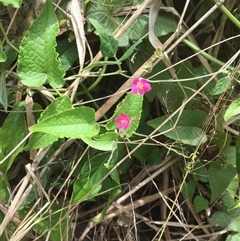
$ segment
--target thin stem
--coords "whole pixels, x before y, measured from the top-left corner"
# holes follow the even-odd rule
[[[227,8],[223,5],[222,4],[219,8],[227,17],[234,25],[240,29],[240,22]],[[219,1],[217,0],[211,0],[215,3],[216,3]]]
[[[90,91],[96,87],[100,82],[101,81],[104,74],[106,70],[107,66],[108,65],[104,65],[102,70],[98,77],[91,86],[90,86],[84,90],[77,93],[77,96],[84,94]]]
[[[184,38],[183,42],[185,45],[189,47],[196,52],[197,52],[210,61],[220,66],[224,66],[225,64],[225,63],[217,59],[203,51],[203,50],[195,45],[189,41],[185,39]],[[232,71],[234,68],[235,67],[229,66],[227,68]]]
[[[19,50],[9,41],[8,37],[7,37],[1,22],[0,23],[0,29],[8,45],[14,49],[18,54],[19,52]]]

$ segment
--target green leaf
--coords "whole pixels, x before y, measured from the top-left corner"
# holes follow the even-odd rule
[[[212,143],[218,147],[220,151],[221,154],[226,148],[230,147],[230,145],[232,142],[232,136],[228,133],[219,133],[215,134],[212,140]]]
[[[207,199],[206,199],[201,196],[197,195],[194,199],[194,206],[196,210],[196,212],[198,212],[202,211],[207,208],[209,203]]]
[[[100,38],[101,42],[100,48],[102,53],[104,57],[113,57],[116,55],[118,48],[118,41],[112,36],[107,33],[104,27],[103,27],[95,20],[91,18],[89,18],[89,20],[93,26],[94,26],[98,33]]]
[[[240,233],[235,233],[233,234],[228,234],[228,235],[225,241],[239,241],[240,239]]]
[[[237,137],[236,146],[236,169],[239,176],[240,176],[240,136]]]
[[[194,169],[193,176],[194,180],[197,181],[199,180],[205,183],[209,182],[208,181],[208,175],[207,168],[199,162],[198,162],[194,165]]]
[[[211,192],[211,199],[210,203],[213,203],[226,189],[236,174],[236,171],[232,165],[227,164],[221,165],[221,163],[217,161],[216,162],[212,162],[209,167],[208,173],[209,175],[209,181]]]
[[[229,223],[231,223],[232,218],[227,213],[218,211],[216,212],[212,215],[212,219],[214,222],[215,223],[220,226],[224,228],[226,228],[227,227]]]
[[[38,118],[38,123],[46,119],[51,116],[56,114],[60,114],[60,113],[73,108],[72,105],[71,101],[69,97],[65,95],[64,95],[60,97],[51,102],[51,103],[41,115],[39,119]]]
[[[159,155],[159,151],[157,147],[149,145],[143,145],[137,149],[132,155],[136,158],[142,163],[140,164],[146,164],[156,165],[161,163],[162,162],[162,158]],[[130,145],[130,148],[132,149],[136,146],[134,145]]]
[[[83,141],[90,146],[95,149],[105,151],[109,151],[113,150],[115,145],[116,145],[116,141],[118,137],[118,135],[114,132],[108,132],[104,134],[103,134],[98,137],[92,137],[92,138],[84,136],[82,138]]]
[[[109,197],[107,199],[107,203],[105,204],[103,209],[100,214],[93,218],[93,222],[94,221],[98,223],[102,221],[105,216],[106,213],[108,209],[113,202],[115,198],[121,191],[121,186],[116,183],[111,179],[110,178],[106,178],[103,183],[103,187],[105,190],[109,195]]]
[[[60,63],[61,61],[61,66],[64,70],[68,70],[71,67],[78,57],[78,53],[75,41],[69,42],[69,41],[66,37],[65,39],[58,42],[57,47],[57,52],[59,53]]]
[[[39,233],[43,234],[46,238],[44,239],[48,239],[52,241],[55,240],[66,240],[68,236],[71,232],[71,227],[69,217],[69,215],[67,215],[67,208],[63,208],[61,204],[61,206],[56,204],[57,203],[53,203],[51,206],[51,212],[46,212],[35,223],[34,229]],[[51,230],[50,235],[48,236],[48,232],[45,231],[47,230]]]
[[[227,228],[229,232],[230,231],[236,232],[240,233],[240,209],[236,209],[238,210],[233,210],[229,212],[222,212],[218,211],[212,215],[212,218],[215,223],[224,228]]]
[[[238,208],[239,210],[240,206],[240,198],[239,200],[234,203],[234,204],[229,207],[228,206],[228,211],[230,211]]]
[[[22,4],[22,0],[1,0],[0,2],[4,4],[3,5],[7,6],[10,5],[11,5],[15,8],[20,8]]]
[[[233,165],[231,166],[236,167],[236,146],[232,146],[234,145],[230,146],[224,149],[221,154],[224,159],[227,163]]]
[[[113,17],[116,13],[122,9],[126,4],[129,4],[129,0],[107,0],[105,1],[89,1],[86,8],[86,12],[85,16],[87,20],[91,18],[95,19],[105,30],[109,34],[113,34],[119,26],[124,24],[130,17],[123,16],[123,17],[119,16]],[[125,47],[129,44],[129,40],[133,41],[137,41],[148,33],[148,28],[149,14],[143,14],[138,17],[128,29],[127,32],[120,37],[119,42],[123,48],[124,45]],[[155,32],[156,36],[160,36],[165,35],[171,32],[174,32],[177,26],[177,23],[172,16],[172,14],[166,13],[161,13],[157,18],[155,26]],[[87,32],[92,32],[92,29],[88,26]],[[139,4],[140,1],[134,1],[135,6]]]
[[[0,40],[0,62],[5,62],[7,58],[7,57],[2,48],[2,44]]]
[[[196,185],[194,181],[189,181],[185,183],[184,184],[181,191],[183,195],[185,200],[187,200],[191,201],[193,197],[196,187]]]
[[[204,1],[200,6],[197,11],[197,12],[195,16],[195,20],[197,21],[210,10],[213,6],[214,5],[213,2],[209,1]],[[217,11],[215,11],[211,13],[205,20],[200,23],[202,24],[209,24],[215,19],[216,19],[219,14]]]
[[[212,95],[217,95],[221,94],[226,91],[226,90],[230,88],[231,85],[230,76],[226,76],[222,78],[218,80],[218,81],[212,91]]]
[[[7,182],[7,181],[3,179],[6,178],[4,175],[1,175],[0,180],[0,193],[1,201],[5,202],[6,203],[8,202],[10,195],[9,190],[6,184]]]
[[[3,124],[0,134],[0,139],[2,142],[0,148],[0,161],[18,145],[23,140],[26,135],[26,123],[24,109],[25,111],[25,102],[21,102],[15,106],[12,111],[8,115]],[[25,143],[22,143],[15,151],[11,156],[2,163],[0,165],[0,171],[4,172],[5,173],[11,166],[14,161],[15,157],[23,150],[23,147]]]
[[[5,75],[4,72],[0,72],[0,102],[4,108],[5,111],[7,111],[8,103],[8,99],[6,85]]]
[[[122,56],[119,60],[121,62],[127,59],[128,57],[129,59],[129,57],[133,52],[138,45],[142,42],[142,39],[139,39],[139,40],[135,42],[132,46],[127,49],[127,50]]]
[[[124,99],[118,104],[115,112],[111,119],[107,124],[106,126],[107,130],[113,130],[117,128],[117,124],[115,123],[115,119],[121,114],[123,113],[127,115],[128,115],[131,120],[131,122],[130,127],[126,130],[122,131],[123,134],[128,136],[129,137],[130,137],[134,134],[138,127],[141,116],[143,99],[143,96],[138,94],[128,93]]]
[[[42,13],[34,22],[26,33],[24,37],[20,46],[20,51],[18,63],[18,73],[21,80],[24,85],[31,87],[41,87],[47,80],[53,88],[59,88],[64,85],[64,81],[63,77],[65,72],[60,66],[60,62],[57,58],[57,54],[55,50],[56,42],[55,38],[59,30],[58,21],[55,15],[53,7],[51,1],[47,0],[45,9]]]
[[[46,147],[59,139],[57,138],[59,137],[46,133],[41,132],[37,132],[32,134],[27,145],[24,149],[26,151],[28,150],[37,149],[41,148]]]
[[[89,1],[86,6],[86,11],[85,15],[86,19],[92,18],[96,20],[100,25],[104,27],[108,34],[113,34],[113,33],[119,25],[120,21],[122,20],[117,17],[113,17],[113,14],[116,13],[124,7],[129,1],[130,0],[104,0],[104,3],[102,0],[99,0],[95,1]],[[92,32],[92,26],[87,25],[87,30],[88,32]]]
[[[92,198],[98,195],[98,194],[102,187],[102,183],[100,183],[97,187],[96,184],[100,182],[105,175],[110,171],[115,164],[117,160],[117,152],[116,150],[113,154],[108,152],[109,153],[102,153],[93,157],[90,161],[85,163],[81,171],[80,178],[74,182],[73,193],[73,198],[72,203],[77,202]],[[108,169],[107,167],[108,164]]]
[[[65,111],[58,114],[53,115],[30,127],[29,130],[33,132],[43,132],[51,134],[60,138],[66,137],[69,138],[80,138],[85,136],[90,137],[97,135],[99,131],[99,125],[95,121],[95,113],[94,109],[87,107],[82,107],[74,109]]]
[[[240,114],[240,99],[236,99],[238,100],[235,100],[231,103],[226,111],[226,113],[224,115],[224,120],[226,121],[230,119],[232,117],[236,115]]]
[[[72,104],[70,98],[65,95],[58,98],[51,102],[51,103],[41,115],[39,119],[38,118],[38,123],[39,123],[51,116],[62,113],[64,111],[72,109]],[[31,136],[28,144],[25,148],[25,150],[37,149],[45,147],[49,145],[58,140],[58,137],[54,135],[48,133],[40,132],[34,132]]]
[[[128,36],[130,40],[135,41],[141,38],[146,34],[147,34],[149,30],[148,29],[149,15],[147,14],[143,14],[139,16],[137,20],[133,22],[133,23],[129,28],[127,32]],[[177,26],[177,24],[169,13],[162,13],[157,17],[154,31],[157,37],[165,35],[171,32],[174,32]]]
[[[224,192],[221,197],[221,200],[224,206],[228,211],[230,209],[228,208],[233,206],[235,202],[235,197],[236,193],[235,191],[234,198],[227,190],[225,191]]]
[[[12,63],[13,65],[13,63],[16,58],[18,54],[16,50],[9,46],[7,46],[4,51],[4,52],[7,57],[6,61],[2,63],[0,61],[0,68],[5,69],[7,69]],[[16,44],[12,43],[16,48],[17,48]]]
[[[1,236],[1,241],[7,241],[9,240],[9,236],[13,237],[13,235],[16,229],[14,228],[17,228],[13,226],[15,225],[11,222],[10,221],[5,229],[9,231],[7,232],[3,232],[3,234]],[[4,220],[6,216],[1,210],[0,213],[0,223],[3,223],[3,219]]]
[[[181,113],[181,115],[178,121],[177,120],[178,116],[176,115],[173,117],[162,126],[158,131],[169,138],[176,140],[182,143],[194,146],[196,146],[201,143],[202,144],[206,142],[207,141],[207,137],[206,135],[201,128],[197,127],[202,125],[207,116],[206,113],[198,110],[194,111],[195,110],[186,110]],[[156,129],[170,116],[166,115],[161,117],[160,117],[147,122],[148,125]],[[175,128],[174,127],[173,129],[174,125],[176,125]]]
[[[176,82],[169,83],[167,82],[161,83],[158,85],[158,89],[156,90],[156,94],[158,98],[164,106],[169,113],[171,113],[181,106],[186,97],[190,97],[194,94],[196,89],[197,89],[197,86],[195,81],[183,81],[185,82],[180,82],[176,83]],[[176,72],[179,79],[182,79],[195,78],[194,69],[189,61],[184,61],[181,65],[177,65],[175,68],[175,72]],[[186,106],[187,110],[191,108],[195,101],[191,100]],[[166,77],[160,75],[156,75],[155,79],[163,79]],[[159,67],[157,66],[153,69],[157,69],[157,74],[159,71]]]

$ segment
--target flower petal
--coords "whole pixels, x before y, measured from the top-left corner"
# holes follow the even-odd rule
[[[134,79],[132,83],[131,89],[133,94],[138,94],[143,95],[146,93],[144,92],[149,92],[151,90],[151,86],[148,82],[148,80],[144,78],[140,79],[141,78],[138,77],[134,78]]]
[[[123,113],[120,115],[120,116],[115,119],[115,121],[117,124],[117,128],[120,130],[124,129],[125,130],[129,128],[131,121],[128,115],[127,115]]]

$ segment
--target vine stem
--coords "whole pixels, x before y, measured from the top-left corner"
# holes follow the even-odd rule
[[[236,27],[240,29],[240,22],[227,8],[223,5],[222,4],[219,8],[228,18]],[[215,3],[216,3],[219,1],[217,0],[211,0]]]
[[[18,54],[19,52],[19,51],[9,40],[5,32],[1,22],[0,23],[0,29],[5,39],[5,40],[9,46],[13,48]]]

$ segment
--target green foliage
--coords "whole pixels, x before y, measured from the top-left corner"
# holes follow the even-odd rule
[[[212,217],[213,221],[217,224],[222,227],[227,228],[228,231],[232,231],[238,233],[240,233],[240,224],[239,226],[240,220],[240,209],[237,209],[227,212],[218,211],[213,214]],[[231,240],[230,238],[229,240]],[[238,237],[238,234],[237,235]]]
[[[101,1],[91,1],[87,3],[86,12],[86,19],[88,20],[91,18],[97,21],[105,30],[109,34],[113,34],[119,26],[123,24],[127,21],[129,17],[121,16],[117,17],[113,17],[113,15],[120,11],[125,3],[130,3],[126,0],[119,1],[115,0],[116,1],[104,1],[104,3]],[[139,16],[128,29],[126,33],[119,39],[119,46],[124,47],[128,45],[130,41],[136,41],[147,34],[148,34],[148,22],[149,18],[148,14],[144,14]],[[157,36],[162,36],[174,31],[177,25],[176,21],[169,14],[163,13],[157,17],[156,24],[155,32]],[[88,25],[88,32],[92,31],[92,27]],[[135,4],[139,4],[137,1]],[[160,27],[164,25],[164,28]]]
[[[3,160],[14,148],[18,146],[12,154],[4,161],[0,161],[0,171],[4,173],[10,168],[16,157],[23,149],[24,143],[22,143],[22,141],[26,135],[26,129],[25,116],[23,111],[25,107],[25,102],[21,102],[13,108],[13,112],[9,113],[8,117],[5,120],[1,129],[0,136],[1,145],[0,146],[0,160]],[[18,144],[21,143],[20,145]]]
[[[34,228],[35,228],[37,232],[44,234],[46,238],[49,230],[50,232],[50,240],[60,240],[68,237],[69,233],[67,232],[71,232],[70,222],[68,217],[66,218],[67,212],[66,214],[66,210],[62,209],[62,207],[54,203],[51,207],[51,215],[49,215],[49,212],[45,213],[41,218],[42,219],[37,220],[35,225]]]
[[[218,80],[218,83],[217,81],[216,85],[212,91],[212,95],[217,95],[221,94],[226,91],[226,90],[230,88],[231,85],[230,76],[226,76]]]
[[[194,167],[193,177],[195,181],[200,181],[206,183],[208,182],[208,175],[207,168],[199,162],[197,162]]]
[[[3,60],[1,61],[0,62],[0,103],[4,108],[5,112],[7,110],[8,102],[7,90],[6,85],[6,75],[4,70],[14,61],[17,56],[17,52],[12,48],[10,47],[6,47],[3,53],[1,48],[0,51],[0,60]],[[0,47],[2,47],[1,44],[0,42]]]
[[[93,25],[97,31],[99,35],[101,43],[100,48],[102,53],[104,57],[113,57],[116,55],[118,48],[118,41],[114,39],[114,37],[110,35],[106,32],[105,28],[100,25],[96,20],[89,18],[89,20]]]
[[[222,164],[218,161],[217,161],[210,164],[208,172],[209,176],[209,181],[211,192],[211,203],[215,201],[226,189],[236,174],[236,171],[233,166],[229,164],[221,165]],[[224,179],[223,177],[224,175]]]
[[[46,1],[45,8],[28,29],[18,21],[24,14],[25,5],[18,1],[0,1],[19,9],[16,18],[9,17],[10,26],[5,20],[10,8],[3,12],[1,7],[2,20],[0,52],[0,173],[0,195],[1,207],[8,208],[14,197],[23,189],[16,187],[17,182],[24,184],[24,199],[17,211],[20,221],[25,217],[32,217],[25,222],[34,233],[49,241],[73,239],[72,223],[87,222],[91,220],[90,225],[102,222],[106,215],[126,215],[130,206],[134,223],[138,224],[140,216],[134,214],[136,207],[147,204],[149,208],[141,207],[136,211],[148,210],[148,217],[159,217],[152,214],[152,205],[161,205],[159,192],[163,192],[170,207],[166,223],[172,220],[173,212],[179,211],[186,222],[196,217],[195,213],[205,214],[207,209],[211,208],[211,218],[219,227],[211,226],[213,233],[221,227],[228,230],[227,241],[240,239],[239,219],[240,201],[239,192],[240,156],[239,119],[239,72],[237,34],[235,28],[239,22],[230,12],[237,16],[239,12],[235,4],[229,13],[225,6],[214,12],[194,30],[182,39],[190,24],[200,19],[214,4],[210,0],[204,1],[196,8],[192,3],[187,6],[189,15],[186,24],[179,24],[179,15],[170,11],[178,7],[174,1],[168,4],[172,9],[161,8],[156,21],[154,31],[164,47],[155,50],[148,39],[149,29],[149,8],[147,8],[123,31],[122,27],[138,10],[144,0],[107,0],[85,1],[79,14],[84,14],[87,51],[83,69],[79,69],[79,56],[85,53],[78,53],[75,37],[64,13],[73,14],[68,8],[68,1]],[[143,77],[149,80],[151,91],[144,95],[133,94],[130,89],[134,77]],[[131,120],[129,128],[120,131],[115,119],[125,113]],[[14,232],[19,225],[12,220],[6,227],[8,236],[2,235],[3,240],[16,239]],[[207,53],[199,48],[209,43],[203,42],[207,36],[214,36]],[[186,203],[192,207],[192,213],[180,208],[176,203]],[[227,18],[226,24],[217,24],[222,15]],[[26,19],[35,3],[28,5]],[[88,237],[92,240],[104,239],[102,232],[100,237]],[[24,170],[24,164],[29,164],[32,169]],[[19,38],[21,30],[25,32],[23,39]],[[212,30],[204,27],[214,25],[216,29]],[[121,32],[121,36],[117,40],[114,36]],[[0,223],[4,220],[0,211]],[[110,227],[106,219],[106,231]],[[201,235],[192,229],[193,235]],[[197,57],[190,56],[193,50]],[[157,240],[163,240],[160,233]],[[82,211],[87,211],[87,215],[82,215]],[[121,85],[121,98],[118,90]],[[165,223],[161,229],[164,234]],[[50,202],[46,203],[45,194]],[[88,207],[95,207],[89,212]],[[17,172],[17,177],[11,174]],[[219,26],[224,27],[221,32]],[[73,19],[77,21],[77,15]],[[101,51],[102,55],[97,55]]]
[[[236,143],[236,169],[239,176],[240,176],[240,137],[238,136]]]
[[[2,44],[0,40],[0,62],[5,62],[7,58],[7,57],[2,48]]]
[[[0,2],[7,6],[7,5],[11,5],[15,8],[20,8],[21,4],[22,4],[22,0],[1,0]]]
[[[101,181],[105,176],[114,166],[117,160],[118,155],[116,151],[113,153],[103,153],[96,156],[91,159],[90,162],[86,162],[83,166],[80,174],[80,178],[74,182],[73,191],[73,196],[72,201],[73,203],[82,201],[86,199],[91,199],[99,195],[104,183],[101,183]],[[119,177],[115,175],[113,179],[115,182],[116,180],[119,184]]]
[[[229,106],[225,113],[224,118],[225,121],[229,120],[230,118],[234,116],[239,114],[240,112],[240,99],[236,99],[238,100],[234,100]]]
[[[206,118],[206,114],[202,111],[198,111],[184,110],[179,117],[176,115],[169,119],[169,115],[166,115],[152,120],[147,122],[150,126],[156,129],[157,127],[159,132],[168,137],[174,140],[176,140],[185,144],[191,145],[194,146],[205,143],[207,141],[207,137],[206,135],[201,128],[197,126],[201,126]],[[167,122],[165,121],[168,120]]]
[[[61,66],[65,71],[69,69],[74,63],[77,59],[78,58],[78,54],[76,44],[74,41],[70,42],[66,39],[62,39],[64,40],[58,41],[56,51],[57,49],[57,53],[58,52],[61,64]]]
[[[66,110],[58,114],[52,115],[49,117],[30,127],[29,130],[33,132],[43,132],[62,138],[66,137],[71,138],[81,138],[81,136],[85,136],[90,137],[97,135],[99,132],[99,125],[95,121],[95,114],[93,109],[88,107],[81,107],[73,109],[69,110]]]
[[[109,151],[113,150],[115,145],[116,145],[116,140],[118,136],[116,133],[112,132],[106,132],[106,133],[101,135],[97,137],[92,138],[85,136],[82,137],[82,140],[87,144],[93,148],[104,151]]]
[[[8,100],[6,85],[6,82],[5,75],[2,71],[0,74],[0,102],[4,108],[5,112],[7,110]]]
[[[204,210],[208,207],[209,203],[207,199],[206,199],[201,196],[197,195],[194,199],[194,206],[196,210],[196,212],[200,212]]]
[[[181,190],[182,193],[184,197],[184,199],[191,201],[192,201],[193,196],[196,188],[196,185],[194,181],[188,181],[190,182],[186,182],[183,186]]]
[[[57,18],[56,18],[52,4],[50,0],[47,0],[45,9],[40,16],[36,19],[27,32],[24,37],[20,46],[20,52],[18,60],[18,73],[20,77],[23,84],[30,87],[40,87],[47,81],[54,88],[61,88],[64,84],[63,76],[65,71],[60,67],[60,63],[56,56],[58,56],[55,50],[56,42],[56,36],[59,30]]]

